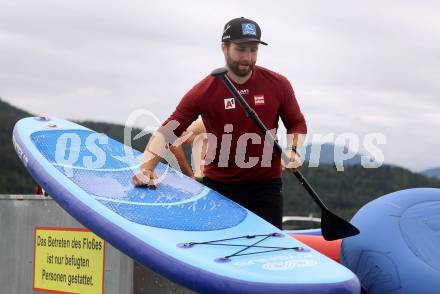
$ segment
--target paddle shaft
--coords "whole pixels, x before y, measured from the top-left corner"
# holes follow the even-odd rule
[[[286,165],[288,164],[290,160],[282,148],[275,139],[273,135],[269,132],[267,128],[264,124],[260,119],[257,114],[249,105],[242,96],[230,80],[226,74],[228,71],[220,69],[214,71],[211,75],[217,76],[222,79],[224,83],[243,108],[248,116],[252,119],[259,129],[264,133],[266,137],[273,145],[275,150],[279,153]],[[318,205],[322,210],[328,210],[327,206],[324,203],[305,178],[299,171],[295,171],[294,174],[301,184]]]

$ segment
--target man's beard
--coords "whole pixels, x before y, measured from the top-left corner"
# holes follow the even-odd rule
[[[240,64],[241,63],[233,60],[228,56],[226,56],[226,62],[230,70],[236,75],[242,77],[246,76],[254,69],[255,63],[256,62],[246,63],[242,63],[242,65],[249,65],[247,69],[241,69],[239,68]]]

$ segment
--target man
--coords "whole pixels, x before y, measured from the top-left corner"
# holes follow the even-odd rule
[[[277,227],[282,228],[283,201],[281,191],[281,158],[254,123],[237,103],[222,81],[212,76],[208,76],[192,88],[182,99],[174,112],[151,138],[144,152],[144,158],[139,171],[133,178],[133,183],[138,186],[147,184],[157,185],[154,169],[164,151],[165,147],[173,144],[200,114],[207,132],[208,145],[206,163],[203,170],[204,176],[203,183],[252,211]],[[224,26],[221,47],[226,62],[227,74],[241,94],[256,112],[268,129],[275,133],[278,128],[278,120],[281,118],[287,130],[287,154],[291,160],[288,168],[296,168],[301,164],[295,148],[301,145],[307,130],[305,121],[295,97],[292,87],[286,78],[272,71],[255,65],[260,44],[267,45],[261,39],[261,30],[257,23],[249,19],[237,18],[230,21]]]

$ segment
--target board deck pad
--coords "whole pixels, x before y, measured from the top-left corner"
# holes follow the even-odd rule
[[[34,179],[70,214],[85,226],[120,250],[147,267],[172,280],[198,292],[209,293],[359,293],[359,281],[352,272],[289,236],[241,206],[165,164],[159,163],[155,171],[160,180],[157,190],[133,186],[131,179],[139,167],[141,153],[119,142],[70,121],[53,118],[25,118],[16,123],[13,134],[13,142],[18,155]]]
[[[227,201],[216,192],[206,188],[195,181],[191,181],[161,163],[156,170],[159,176],[167,173],[165,181],[161,183],[160,189],[155,190],[135,187],[130,183],[133,173],[140,167],[136,164],[133,168],[118,158],[125,156],[123,145],[112,139],[108,138],[104,149],[106,159],[101,163],[99,168],[92,169],[83,163],[89,162],[80,159],[96,157],[87,147],[85,143],[87,139],[94,132],[85,130],[73,130],[69,131],[70,136],[64,136],[66,131],[58,130],[45,130],[31,134],[32,141],[48,161],[54,165],[58,170],[73,181],[82,189],[114,212],[129,220],[143,225],[178,230],[199,231],[225,229],[236,225],[244,219],[247,213],[245,209],[236,205],[231,201]],[[57,142],[65,142],[66,147],[59,147],[63,161],[70,161],[67,156],[74,156],[75,162],[73,166],[57,163],[56,158]],[[140,156],[140,151],[132,150],[135,157]],[[166,216],[170,214],[174,215],[179,221]]]

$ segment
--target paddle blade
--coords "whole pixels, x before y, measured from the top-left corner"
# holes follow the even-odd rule
[[[329,211],[330,210],[323,209],[321,219],[321,226],[322,234],[325,240],[330,241],[349,237],[354,236],[361,232],[354,226],[348,222],[336,215]]]

